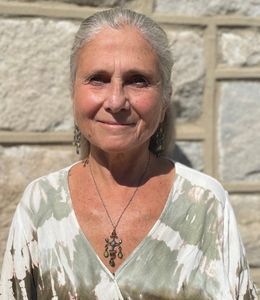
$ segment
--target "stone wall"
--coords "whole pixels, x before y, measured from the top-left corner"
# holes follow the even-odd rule
[[[81,19],[100,9],[122,5],[143,12],[159,22],[166,31],[169,37],[175,62],[173,76],[174,106],[177,116],[177,146],[171,155],[176,159],[214,176],[221,181],[230,194],[247,252],[254,279],[260,287],[260,116],[260,2],[253,0],[238,0],[234,1],[216,0],[205,1],[177,0],[101,0],[27,1],[0,0],[0,160],[0,217],[1,221],[0,242],[0,264],[2,259],[4,246],[14,209],[26,185],[32,180],[37,177],[67,165],[77,160],[71,145],[73,124],[69,86],[68,58],[73,37]]]

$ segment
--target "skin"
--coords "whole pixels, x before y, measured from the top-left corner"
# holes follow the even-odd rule
[[[72,201],[76,216],[82,230],[103,262],[111,272],[115,271],[147,234],[162,212],[173,182],[174,174],[174,167],[169,161],[157,158],[149,153],[148,147],[150,138],[164,118],[166,107],[162,99],[162,89],[157,56],[151,46],[142,36],[136,28],[126,26],[119,30],[104,28],[89,42],[80,50],[74,88],[73,98],[75,119],[82,133],[90,143],[89,164],[85,167],[80,163],[71,168],[69,182]],[[124,238],[124,259],[116,261],[116,268],[111,268],[103,256],[104,248],[104,238],[110,235],[112,228],[97,192],[90,171],[90,165],[100,192],[112,219],[115,223],[138,185],[139,187],[131,204],[123,216],[117,229],[118,234]],[[149,161],[149,165],[140,183],[140,180]]]
[[[158,60],[156,55],[148,42],[146,42],[136,29],[127,27],[123,30],[116,30],[109,28],[103,30],[80,51],[73,98],[74,102],[75,117],[83,135],[88,139],[91,145],[103,150],[106,153],[125,153],[132,149],[137,153],[143,152],[147,147],[146,143],[154,132],[164,117],[166,107],[163,103],[161,97],[162,93],[159,73]]]

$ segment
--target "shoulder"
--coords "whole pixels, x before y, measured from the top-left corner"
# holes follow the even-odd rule
[[[24,209],[34,214],[46,209],[57,204],[59,202],[64,202],[68,201],[69,196],[68,179],[69,170],[73,166],[69,166],[59,170],[37,178],[30,183],[29,183],[24,192],[20,202],[19,207]]]
[[[176,174],[180,176],[186,180],[193,186],[199,187],[206,191],[208,191],[214,194],[215,198],[221,203],[224,208],[227,196],[227,193],[220,182],[214,178],[206,174],[186,166],[180,163],[176,162],[175,161],[176,173]]]
[[[25,190],[25,194],[32,191],[34,188],[39,189],[46,190],[46,192],[49,188],[53,188],[56,189],[60,187],[60,184],[64,184],[66,183],[66,179],[70,170],[71,166],[69,166],[64,168],[37,178],[28,184]]]

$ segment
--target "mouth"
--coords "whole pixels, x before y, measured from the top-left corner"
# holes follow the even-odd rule
[[[129,127],[135,126],[135,123],[131,122],[120,122],[112,121],[98,120],[97,122],[108,126],[119,127],[124,127],[131,126]]]

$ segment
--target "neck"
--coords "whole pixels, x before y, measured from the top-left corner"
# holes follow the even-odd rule
[[[137,184],[137,180],[141,175],[145,169],[147,165],[150,153],[148,147],[140,151],[140,149],[133,150],[126,153],[108,153],[103,151],[98,148],[91,146],[89,158],[89,163],[91,164],[92,168],[96,175],[103,177],[103,180],[109,180],[111,179],[122,185],[133,186]]]

